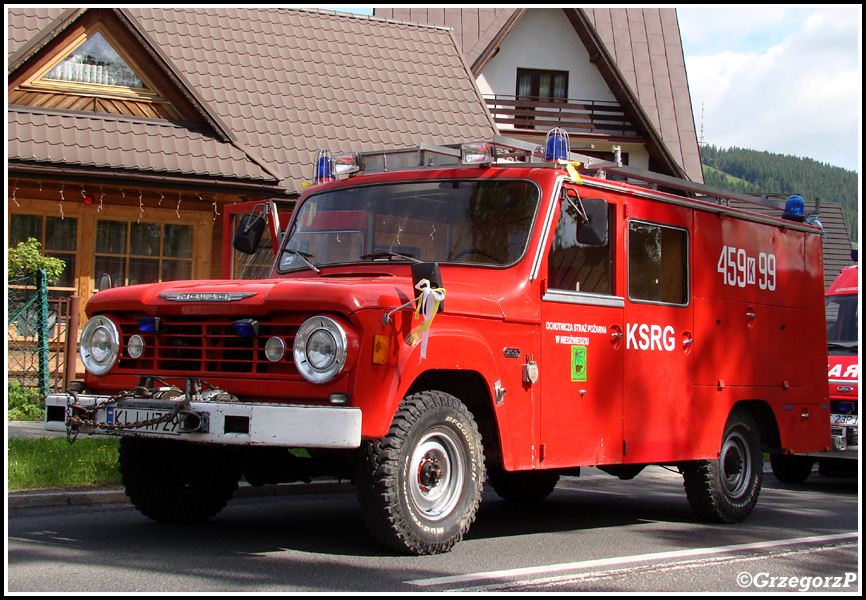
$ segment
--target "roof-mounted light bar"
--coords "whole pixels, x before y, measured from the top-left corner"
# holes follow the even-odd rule
[[[496,161],[495,148],[489,143],[469,143],[467,144],[462,144],[460,148],[461,155],[460,160],[461,164],[466,165],[489,165]]]
[[[418,147],[333,155],[327,150],[320,150],[314,159],[312,183],[304,183],[307,187],[362,173],[384,172],[411,169],[436,167],[445,168],[465,165],[488,166],[496,164],[518,165],[523,164],[538,164],[559,165],[565,162],[580,163],[584,169],[593,170],[621,166],[621,161],[611,162],[571,152],[567,132],[558,127],[548,133],[543,146],[514,138],[495,135],[493,141],[444,145],[423,144]]]
[[[356,153],[338,155],[332,158],[332,169],[335,176],[348,176],[353,175],[363,170],[362,164],[361,155]]]

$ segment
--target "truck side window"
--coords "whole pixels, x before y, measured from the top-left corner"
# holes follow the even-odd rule
[[[630,299],[673,304],[688,304],[688,283],[688,249],[687,231],[658,224],[636,221],[631,221],[629,225],[628,242],[628,293]]]
[[[601,294],[612,294],[611,278],[612,262],[610,244],[611,236],[607,235],[607,243],[603,246],[593,246],[577,243],[577,232],[581,222],[574,207],[565,201],[561,208],[560,216],[553,239],[548,260],[548,289],[554,289]]]

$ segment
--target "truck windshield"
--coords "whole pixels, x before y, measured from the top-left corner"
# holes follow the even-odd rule
[[[858,294],[849,295],[827,296],[826,301],[827,335],[829,344],[858,344],[859,335]]]
[[[422,261],[500,266],[512,265],[521,259],[526,250],[539,202],[540,190],[535,182],[524,180],[484,180],[439,180],[350,187],[309,196],[299,208],[282,247],[277,265],[279,273],[300,269],[317,269],[329,265],[383,261]]]

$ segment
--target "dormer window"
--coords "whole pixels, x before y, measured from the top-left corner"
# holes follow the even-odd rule
[[[73,94],[91,98],[96,97],[152,102],[160,96],[124,45],[103,22],[97,22],[83,29],[79,35],[70,37],[51,61],[47,62],[23,83],[23,87],[58,94]]]
[[[46,39],[16,69],[9,82],[9,104],[53,109],[124,115],[140,118],[166,119],[176,121],[202,122],[203,114],[190,100],[191,95],[178,88],[181,83],[173,79],[170,71],[144,39],[140,38],[116,9],[94,8],[83,10],[79,16],[50,39]]]
[[[104,86],[115,86],[142,89],[147,89],[141,80],[103,36],[100,32],[96,31],[74,50],[61,62],[43,76],[43,80],[80,84]]]

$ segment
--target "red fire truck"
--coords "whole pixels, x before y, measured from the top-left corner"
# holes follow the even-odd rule
[[[242,476],[252,485],[305,480],[324,473],[350,477],[356,485],[364,519],[373,538],[401,552],[420,555],[449,551],[475,519],[485,481],[505,500],[528,501],[546,498],[562,475],[577,476],[580,467],[593,466],[626,480],[651,463],[681,471],[689,503],[702,518],[720,522],[741,522],[754,509],[762,483],[762,451],[784,455],[826,450],[831,446],[825,346],[821,232],[792,211],[783,219],[727,206],[727,199],[753,199],[569,152],[566,137],[556,132],[542,147],[498,136],[492,142],[318,157],[313,182],[298,201],[267,279],[169,282],[104,290],[90,299],[80,344],[87,375],[77,389],[47,397],[47,429],[120,435],[120,467],[128,496],[140,511],[157,521],[182,522],[210,519],[227,503]],[[254,250],[258,245],[259,213],[241,220],[236,247]]]
[[[816,461],[820,473],[830,475],[853,475],[858,473],[859,445],[858,425],[859,351],[859,265],[853,265],[844,269],[826,292],[826,312],[828,347],[828,361],[831,415],[832,450],[799,456],[771,455],[771,465],[776,478],[785,482],[799,483],[807,480]]]

